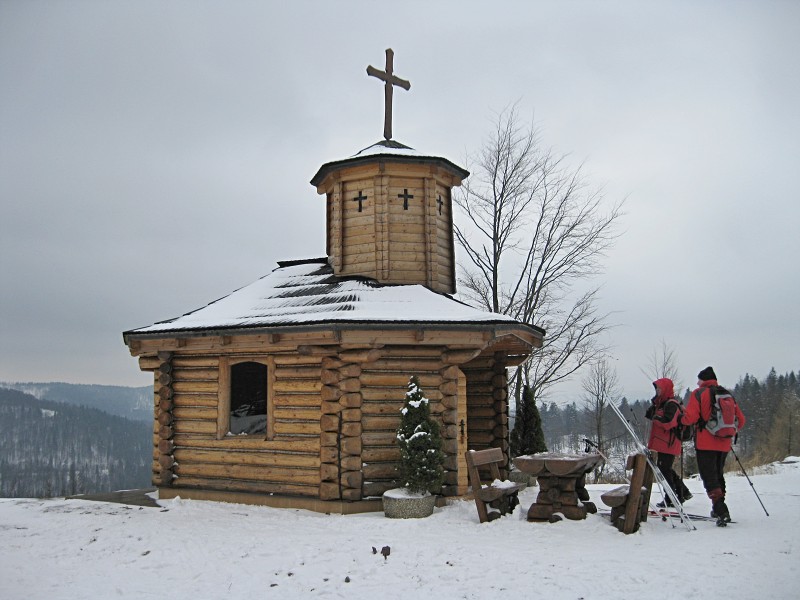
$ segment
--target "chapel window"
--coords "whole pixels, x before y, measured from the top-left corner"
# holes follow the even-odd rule
[[[230,433],[236,435],[242,434],[253,435],[266,433],[267,415],[267,396],[268,366],[257,362],[244,362],[235,364],[231,367],[230,390]]]

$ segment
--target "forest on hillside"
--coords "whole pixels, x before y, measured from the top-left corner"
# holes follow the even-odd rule
[[[48,497],[101,492],[150,486],[153,425],[149,422],[136,421],[112,415],[96,409],[38,399],[17,390],[0,388],[0,497]]]
[[[89,384],[76,384],[59,382],[39,383],[0,382],[0,388],[14,389],[31,395],[40,400],[45,400],[97,409],[110,414],[136,420],[151,422],[153,417],[152,410],[152,386],[131,387]]]
[[[734,450],[744,464],[763,464],[789,456],[800,454],[800,381],[795,371],[779,376],[773,368],[763,380],[747,374],[730,390],[735,397],[747,419],[746,427],[740,432]],[[552,452],[581,452],[599,445],[609,456],[622,457],[635,450],[631,437],[616,414],[607,406],[598,413],[597,403],[584,401],[560,406],[553,402],[537,404],[547,449]],[[650,404],[650,399],[630,402],[624,396],[617,404],[640,437],[644,438],[649,424],[643,415]],[[692,444],[688,442],[683,445],[686,456],[684,468],[689,474],[695,472]],[[690,393],[688,389],[682,399],[685,406]],[[728,468],[736,467],[735,462],[729,461]]]
[[[97,409],[76,405],[81,400],[77,390],[69,390],[73,404],[40,399],[20,391],[0,387],[0,497],[45,497],[101,492],[150,486],[153,422],[122,418]],[[773,368],[763,380],[747,374],[731,389],[747,419],[734,450],[745,465],[763,464],[792,455],[800,455],[800,380],[795,372],[778,375]],[[607,405],[604,410],[588,400],[567,404],[537,403],[545,443],[548,451],[578,453],[601,448],[610,460],[601,476],[607,480],[620,479],[624,457],[637,449],[624,425]],[[643,439],[649,423],[644,417],[650,399],[629,402],[624,396],[618,402],[619,409]],[[691,442],[684,444],[685,457],[682,465],[686,476],[696,471]],[[131,388],[129,403],[137,402],[138,388]],[[737,468],[735,461],[728,461],[728,468]],[[683,398],[685,404],[688,399],[688,389]]]

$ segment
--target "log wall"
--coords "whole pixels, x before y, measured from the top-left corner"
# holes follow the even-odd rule
[[[481,357],[462,367],[466,377],[467,396],[468,434],[470,449],[477,450],[496,447],[501,448],[506,458],[506,465],[500,472],[505,478],[508,474],[508,383],[505,356],[501,353],[497,353],[490,357]]]
[[[398,485],[400,456],[395,437],[410,375],[416,375],[440,425],[446,457],[443,495],[463,495],[468,489],[467,471],[463,456],[466,450],[499,447],[508,454],[507,384],[503,354],[472,358],[477,351],[419,344],[384,347],[380,349],[345,349],[334,347],[306,347],[303,353],[281,351],[273,354],[248,355],[234,352],[222,356],[200,353],[164,352],[140,359],[141,367],[153,370],[155,379],[153,482],[160,487],[182,488],[289,495],[349,502],[373,498]],[[219,415],[220,386],[228,385],[220,369],[242,358],[268,360],[271,367],[266,435],[227,436],[219,424],[228,422]]]
[[[160,367],[169,364],[171,384],[165,386],[163,373],[156,372],[156,415],[154,435],[154,483],[161,486],[199,488],[308,496],[318,497],[320,484],[320,424],[321,358],[281,353],[274,356],[274,366],[270,375],[271,392],[268,407],[268,430],[266,436],[227,436],[219,434],[219,358],[205,355],[182,355],[174,352]]]
[[[459,482],[458,462],[457,389],[458,370],[450,367],[442,361],[442,349],[425,347],[392,347],[385,349],[382,358],[364,367],[361,379],[363,442],[362,458],[364,479],[363,490],[364,497],[380,496],[385,491],[398,486],[400,453],[396,440],[396,431],[400,424],[401,414],[410,377],[414,374],[419,380],[421,389],[430,402],[431,414],[440,424],[444,450],[446,455],[443,494],[450,495],[457,493]]]

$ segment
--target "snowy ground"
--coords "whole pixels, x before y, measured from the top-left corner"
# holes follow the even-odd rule
[[[410,598],[410,592],[442,600],[455,598],[527,597],[553,599],[632,599],[645,597],[699,599],[797,598],[800,585],[800,458],[749,475],[770,514],[767,518],[745,477],[728,477],[728,503],[736,523],[722,529],[709,522],[698,522],[696,532],[652,518],[635,534],[625,537],[598,513],[581,522],[527,523],[524,515],[538,488],[521,493],[522,505],[512,516],[479,525],[474,503],[463,501],[438,509],[431,518],[420,520],[392,520],[377,514],[346,516],[176,499],[161,502],[163,508],[144,508],[77,500],[0,499],[0,598],[6,600],[109,598],[191,600],[223,598],[334,598],[365,599]],[[695,497],[687,503],[687,511],[706,514],[710,506],[698,480],[688,482]],[[612,486],[589,486],[592,497],[598,504],[601,491]],[[386,545],[392,550],[386,560],[379,551]]]

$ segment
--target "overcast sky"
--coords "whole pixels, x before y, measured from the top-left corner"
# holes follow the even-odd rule
[[[621,237],[606,259],[601,305],[619,325],[609,337],[622,390],[630,398],[648,398],[653,388],[640,370],[663,340],[676,351],[684,387],[694,384],[698,370],[711,363],[723,384],[733,385],[745,372],[763,378],[773,366],[781,373],[799,369],[800,225],[800,2],[732,2],[224,2],[0,1],[0,380],[146,385],[152,383],[123,344],[121,332],[182,314],[258,279],[284,260],[325,255],[324,200],[308,182],[322,163],[345,158],[383,138],[382,84],[365,73],[368,63],[383,68],[385,47],[395,49],[395,74],[412,81],[411,91],[395,91],[394,139],[459,163],[487,137],[494,114],[512,103],[540,128],[542,142],[584,166],[589,183],[603,188],[609,205],[626,197]],[[558,400],[577,399],[580,377],[555,392]]]

